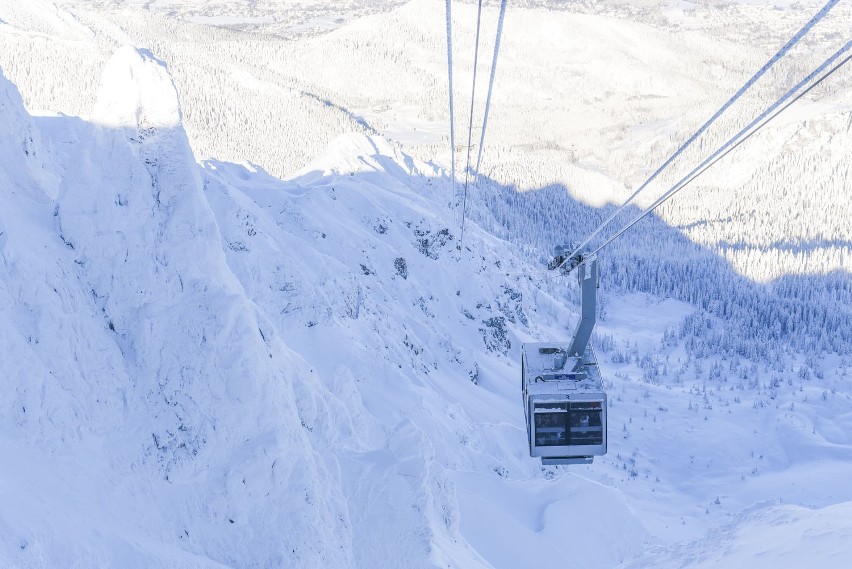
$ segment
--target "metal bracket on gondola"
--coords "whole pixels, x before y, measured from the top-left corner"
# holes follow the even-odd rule
[[[567,275],[581,263],[583,262],[584,256],[581,252],[570,257],[568,256],[574,248],[573,244],[556,246],[554,253],[554,257],[548,262],[548,270],[554,270],[559,268],[562,273]]]

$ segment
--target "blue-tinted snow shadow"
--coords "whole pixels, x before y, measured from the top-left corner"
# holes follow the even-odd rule
[[[712,250],[689,240],[679,228],[671,226],[654,214],[650,214],[599,254],[604,288],[620,292],[639,292],[686,302],[725,322],[724,329],[714,326],[711,319],[704,318],[686,323],[677,333],[692,337],[691,344],[698,352],[739,354],[747,357],[764,359],[789,349],[817,354],[821,352],[852,353],[852,280],[848,272],[840,270],[826,274],[788,275],[766,284],[756,282],[736,272],[727,260]],[[543,264],[555,245],[581,241],[615,210],[615,206],[593,207],[574,200],[565,186],[558,184],[522,191],[515,186],[507,186],[481,176],[470,196],[470,216],[482,227],[515,244],[538,252]],[[848,241],[834,240],[817,243],[778,243],[780,249],[807,252],[818,246],[852,247]],[[612,226],[617,229],[640,212],[631,206],[617,218]]]
[[[684,322],[676,333],[686,340],[695,356],[707,353],[737,354],[753,359],[767,360],[788,351],[852,353],[852,279],[846,270],[816,275],[786,275],[769,283],[756,282],[736,272],[725,258],[715,252],[688,239],[679,227],[670,225],[652,213],[606,248],[600,256],[604,288],[617,293],[645,293],[661,298],[671,298],[688,303],[702,310],[704,315]],[[615,206],[594,207],[574,200],[565,185],[557,184],[526,190],[498,183],[486,177],[481,177],[469,195],[469,216],[483,229],[532,253],[544,267],[554,245],[581,241],[614,211]],[[372,185],[381,182],[376,178],[389,174],[401,182],[409,178],[412,187],[434,188],[433,203],[439,203],[446,192],[446,184],[433,184],[414,178],[391,158],[374,149],[387,173],[355,172],[350,176]],[[288,181],[281,181],[253,165],[245,173],[254,185],[259,177],[280,188],[317,185],[324,176],[321,172],[311,172]],[[852,247],[847,241],[835,240],[818,243],[778,243],[780,249],[796,246],[796,251],[808,251],[820,246]],[[247,166],[206,160],[207,167],[240,171]],[[617,228],[640,212],[631,206],[612,225]],[[721,326],[709,316],[724,321]]]
[[[852,278],[845,270],[816,275],[787,275],[767,284],[755,282],[735,271],[723,256],[686,238],[680,227],[670,225],[652,213],[605,249],[600,256],[604,288],[621,293],[643,293],[686,302],[723,321],[721,326],[705,315],[685,321],[676,333],[688,342],[695,356],[706,353],[737,354],[753,359],[766,360],[788,351],[852,353]],[[613,204],[598,208],[574,200],[565,186],[558,183],[525,191],[482,176],[469,195],[469,217],[487,231],[536,255],[543,268],[554,245],[580,241],[614,210]],[[269,184],[269,188],[298,188],[301,184],[319,189],[327,175],[313,171],[288,181],[279,180],[256,166],[205,160],[205,167],[229,171],[231,180],[242,179],[256,187],[259,179]],[[434,204],[442,202],[447,186],[412,178],[410,172],[375,148],[374,157],[387,172],[354,172],[348,175],[366,187],[380,183],[387,175],[421,189],[432,188]],[[848,241],[838,240],[815,243],[779,243],[779,248],[806,252],[818,246],[852,247]],[[632,206],[615,220],[613,227],[618,227],[640,211]]]
[[[741,250],[758,250],[763,252],[767,251],[774,250],[796,253],[809,253],[818,249],[835,248],[852,249],[852,241],[848,240],[832,239],[826,240],[778,240],[766,246],[758,246],[740,241],[736,242],[721,241],[718,246],[722,249]]]

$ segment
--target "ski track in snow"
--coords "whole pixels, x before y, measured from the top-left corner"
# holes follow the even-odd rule
[[[0,565],[7,567],[543,567],[845,567],[852,554],[852,406],[848,386],[849,352],[816,354],[776,345],[777,360],[712,350],[712,334],[731,330],[739,315],[708,312],[681,300],[607,288],[595,337],[610,397],[609,454],[588,467],[543,467],[528,457],[519,391],[519,345],[523,341],[565,337],[576,321],[574,279],[542,278],[539,243],[489,196],[477,197],[461,255],[444,164],[444,123],[416,93],[445,94],[446,86],[399,85],[399,102],[369,98],[383,77],[357,81],[357,68],[319,68],[294,82],[287,72],[235,61],[188,73],[192,58],[162,39],[162,29],[208,30],[221,43],[259,30],[285,40],[297,74],[315,54],[370,53],[377,23],[406,25],[444,4],[422,0],[399,7],[356,1],[331,16],[326,5],[307,2],[286,21],[277,2],[201,4],[101,2],[94,8],[75,2],[0,3],[0,38],[11,54],[31,50],[39,56],[0,60],[0,259],[0,362]],[[635,165],[613,166],[606,156],[528,136],[510,153],[507,125],[540,121],[504,100],[495,101],[493,163],[483,187],[511,189],[525,157],[567,182],[576,216],[615,199]],[[613,3],[610,15],[553,12],[553,26],[570,21],[586,39],[615,34],[611,63],[640,44],[636,29],[648,32],[637,65],[670,58],[671,46],[690,45],[691,30],[728,29],[730,19],[762,8],[747,3],[716,12],[684,2],[658,10]],[[233,116],[199,127],[198,98],[210,76],[245,89],[247,100],[285,100],[294,114],[293,130],[261,141],[284,148],[262,157],[265,164],[300,163],[284,177],[230,155],[199,155],[196,147],[232,149]],[[798,146],[806,156],[803,165],[781,168],[783,181],[811,171],[829,196],[848,188],[847,101],[808,107],[762,140],[776,164]],[[836,271],[808,281],[825,294],[807,306],[829,306],[849,290],[843,220],[844,204],[833,204],[806,260]],[[596,138],[596,143],[671,149],[677,121],[636,107],[643,120],[605,119],[618,136]],[[770,275],[799,263],[795,246],[754,253],[765,234],[719,253],[735,267]],[[660,215],[711,251],[691,254],[707,265],[718,227],[690,201]],[[718,177],[722,190],[753,182],[761,191],[777,181],[755,166],[760,150]],[[506,19],[516,31],[541,20],[543,3],[530,1]],[[787,7],[751,29],[763,41],[789,26]],[[432,72],[429,31],[410,43],[423,78]],[[681,83],[676,79],[638,81],[649,100]],[[148,24],[160,50],[126,46]],[[82,117],[26,108],[38,96]],[[600,119],[624,100],[611,91],[598,97]],[[50,74],[51,63],[80,60],[76,75]],[[509,30],[503,55],[512,70],[512,48],[525,49]],[[657,221],[632,246],[672,229]],[[251,33],[244,38],[261,51],[278,44]],[[318,134],[300,145],[304,119]],[[595,119],[586,116],[573,131],[590,131]],[[573,156],[567,171],[545,165]],[[384,57],[397,62],[391,33]],[[730,58],[735,45],[725,43],[716,55]],[[167,24],[163,14],[190,22]]]

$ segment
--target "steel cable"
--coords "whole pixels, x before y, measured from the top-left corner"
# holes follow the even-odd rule
[[[490,75],[488,92],[486,101],[481,134],[477,157],[476,166],[473,173],[475,182],[479,172],[484,145],[485,136],[495,76],[505,13],[507,4],[507,0],[502,0],[498,21],[493,57]]]
[[[447,43],[448,77],[449,104],[450,124],[451,162],[451,188],[450,203],[455,204],[455,187],[456,183],[455,166],[455,135],[454,126],[455,122],[454,115],[453,76],[452,35],[451,0],[446,0],[446,21]]]
[[[809,85],[810,82],[844,54],[852,49],[852,41],[848,41],[845,45],[833,54],[815,70],[789,90],[748,125],[741,130],[672,187],[645,210],[587,256],[593,257],[605,247],[649,214],[726,155],[760,130],[768,123],[835,72],[852,58],[852,54],[848,55],[818,79]],[[793,97],[793,95],[807,85],[807,87]]]
[[[586,245],[607,225],[634,200],[637,195],[641,192],[689,146],[760,78],[776,63],[783,57],[820,21],[826,16],[839,0],[830,0],[789,40],[721,107],[682,145],[620,206],[599,225],[588,237],[579,244],[575,246],[569,258],[575,255]]]
[[[464,234],[466,213],[466,206],[469,178],[473,115],[475,96],[477,70],[478,62],[478,53],[481,24],[482,0],[479,0],[478,4],[474,59],[473,70],[473,82],[471,94],[469,130],[468,134],[467,153],[462,211],[462,219],[461,224],[459,250],[463,249]]]

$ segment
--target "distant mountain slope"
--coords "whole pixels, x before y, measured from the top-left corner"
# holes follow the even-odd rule
[[[276,177],[287,177],[323,151],[340,132],[380,133],[420,159],[449,168],[449,129],[444,2],[415,0],[385,12],[386,5],[354,2],[329,8],[347,11],[347,23],[317,37],[288,41],[278,36],[194,23],[173,15],[203,11],[211,17],[274,12],[277,2],[151,3],[148,9],[122,2],[52,4],[43,0],[28,3],[0,2],[0,64],[21,89],[28,106],[85,116],[93,104],[102,65],[117,47],[128,43],[150,48],[168,62],[184,104],[185,129],[198,157],[256,163]],[[527,2],[510,4],[482,169],[490,179],[521,192],[561,185],[578,200],[598,207],[624,198],[825,3],[672,3],[651,0],[644,2]],[[791,275],[818,275],[851,269],[848,190],[850,105],[843,95],[850,89],[850,74],[843,70],[659,211],[662,218],[693,241],[723,257],[743,276],[766,284]],[[818,26],[665,176],[644,193],[639,203],[647,203],[843,42],[852,7],[841,1]],[[458,2],[454,6],[456,126],[459,133],[468,125],[462,111],[469,108],[476,12],[474,4]],[[489,52],[496,22],[496,8],[484,10],[483,45]],[[480,118],[487,82],[480,81],[474,109]],[[310,1],[285,13],[311,14],[318,5]],[[486,74],[490,58],[482,56],[480,74]]]

